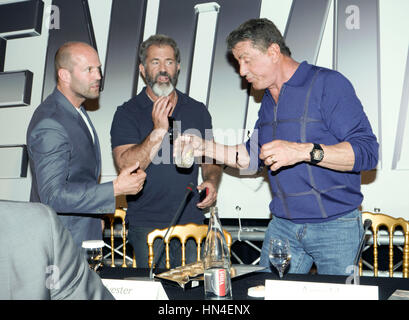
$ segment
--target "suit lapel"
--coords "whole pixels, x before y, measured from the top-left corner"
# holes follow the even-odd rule
[[[92,138],[92,137],[87,126],[82,117],[76,109],[62,93],[56,88],[55,89],[53,93],[53,94],[56,100],[62,108],[76,120],[86,136],[87,136],[92,146],[93,143]],[[89,118],[84,109],[84,112],[85,116],[86,116],[88,120]],[[90,120],[89,120],[91,127],[92,127]]]
[[[76,120],[79,126],[84,133],[88,138],[89,142],[92,147],[94,151],[96,162],[96,169],[95,173],[97,178],[100,176],[101,168],[101,161],[100,146],[97,134],[92,122],[84,108],[82,107],[85,116],[88,120],[94,134],[94,143],[92,137],[88,128],[88,127],[82,117],[72,104],[68,100],[57,88],[55,88],[53,94],[54,97],[60,106],[71,116]]]
[[[80,114],[78,113],[77,117],[78,121],[79,124],[84,133],[87,137],[91,145],[93,145],[93,142],[92,137],[88,128],[85,122]],[[91,127],[93,126],[90,123]]]

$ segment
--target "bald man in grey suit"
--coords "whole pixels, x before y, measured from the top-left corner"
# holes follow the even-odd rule
[[[70,234],[63,226],[54,211],[48,206],[38,203],[17,202],[0,200],[0,242],[1,246],[0,253],[0,300],[23,300],[27,299],[48,300],[72,299],[76,300],[105,299],[113,299],[112,295],[106,288],[97,274],[90,269],[85,258],[74,242]]]
[[[115,196],[138,193],[142,189],[146,175],[139,167],[139,163],[134,164],[120,172],[117,178],[111,182],[99,183],[101,171],[101,160],[100,147],[97,133],[83,105],[86,99],[95,99],[99,97],[101,76],[100,69],[101,65],[96,50],[87,44],[79,42],[69,42],[60,47],[56,54],[55,63],[57,79],[57,87],[34,112],[27,131],[27,145],[32,175],[32,185],[30,201],[43,203],[50,206],[57,212],[62,223],[71,233],[76,244],[80,247],[84,240],[102,239],[101,214],[114,213],[116,207]]]

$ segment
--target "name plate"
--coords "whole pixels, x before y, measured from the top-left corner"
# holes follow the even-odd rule
[[[169,300],[167,295],[161,283],[156,281],[134,280],[127,280],[105,279],[101,279],[106,288],[109,290],[116,300]]]
[[[378,300],[378,286],[343,284],[307,282],[278,280],[266,280],[265,285],[265,300]]]

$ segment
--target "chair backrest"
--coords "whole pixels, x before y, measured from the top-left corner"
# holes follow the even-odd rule
[[[373,235],[373,255],[374,263],[373,261],[374,276],[378,276],[378,253],[378,243],[379,229],[383,226],[387,228],[389,236],[389,261],[388,266],[389,272],[389,276],[393,278],[394,266],[394,260],[393,262],[394,255],[393,246],[394,248],[393,240],[396,227],[401,226],[404,235],[403,256],[402,269],[403,277],[407,278],[409,274],[409,222],[402,218],[396,218],[380,213],[362,212],[362,220],[370,219],[372,223],[371,227]],[[362,276],[362,258],[359,265],[360,273]]]
[[[169,244],[172,238],[177,238],[181,242],[182,248],[182,266],[185,266],[186,262],[185,251],[185,245],[188,239],[192,237],[195,241],[197,246],[197,261],[200,261],[201,246],[200,245],[202,241],[206,238],[208,227],[207,225],[200,225],[193,223],[182,225],[177,225],[173,227],[169,232],[164,242],[165,242],[166,268],[170,270],[170,265]],[[147,236],[148,252],[149,256],[148,259],[149,267],[151,267],[154,260],[154,255],[153,244],[155,239],[159,238],[163,239],[168,229],[167,227],[163,229],[156,229],[150,232]],[[230,250],[232,243],[232,236],[228,231],[224,230],[223,231],[227,244],[230,254]]]

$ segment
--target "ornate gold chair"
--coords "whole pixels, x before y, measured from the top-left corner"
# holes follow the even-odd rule
[[[125,220],[126,215],[126,211],[121,208],[117,208],[114,214],[107,215],[108,220],[109,222],[111,246],[110,244],[111,254],[111,267],[115,267],[115,249],[114,245],[115,233],[114,226],[116,218],[121,220],[122,227],[120,236],[122,237],[122,263],[121,267],[127,268],[126,260],[127,256],[126,255],[126,243],[127,239],[126,238],[127,234]],[[136,268],[135,256],[133,256],[132,267]]]
[[[197,245],[197,261],[200,261],[201,243],[206,237],[208,229],[208,225],[200,225],[192,223],[182,225],[177,225],[173,227],[169,232],[165,240],[166,268],[170,270],[170,265],[169,244],[171,239],[175,238],[179,239],[182,245],[182,266],[186,265],[185,248],[185,244],[189,238],[193,238]],[[151,267],[154,260],[154,251],[153,246],[155,239],[164,237],[168,228],[162,229],[156,229],[150,232],[147,237],[148,251],[148,259],[149,267]],[[226,241],[230,253],[230,248],[232,244],[232,238],[231,234],[227,230],[223,230]]]
[[[389,240],[388,249],[389,247],[388,253],[389,259],[388,264],[389,276],[393,277],[395,264],[394,266],[394,234],[396,227],[401,226],[404,240],[402,253],[403,257],[402,266],[402,273],[404,278],[407,278],[409,274],[409,223],[402,218],[396,218],[380,213],[362,212],[362,222],[369,218],[372,222],[371,230],[373,234],[373,268],[374,276],[377,277],[379,264],[378,262],[379,246],[378,247],[379,231],[380,227],[386,227],[388,232]],[[361,258],[359,265],[360,276],[362,272],[363,267]]]

